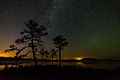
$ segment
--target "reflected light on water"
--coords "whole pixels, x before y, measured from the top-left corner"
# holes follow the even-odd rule
[[[4,69],[5,67],[5,65],[0,65],[0,71]]]
[[[14,67],[15,69],[16,65],[0,65],[0,71],[4,70],[6,67],[9,68]]]

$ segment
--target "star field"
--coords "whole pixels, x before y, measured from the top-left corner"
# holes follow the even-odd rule
[[[65,49],[63,56],[66,57],[85,57],[106,58],[110,58],[119,59],[120,57],[120,49],[119,51],[120,43],[120,1],[118,0],[0,0],[0,45],[1,43],[0,49],[5,49],[9,44],[14,43],[15,38],[18,36],[20,31],[25,27],[23,23],[25,21],[29,19],[33,19],[37,21],[46,25],[48,29],[49,33],[45,40],[44,41],[47,49],[49,49],[54,46],[53,45],[51,39],[57,35],[61,34],[67,38],[70,43],[68,48]]]

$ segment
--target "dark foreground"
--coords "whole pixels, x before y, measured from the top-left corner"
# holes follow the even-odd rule
[[[120,80],[120,68],[112,70],[98,69],[82,68],[74,66],[61,66],[63,67],[57,66],[42,66],[36,67],[32,66],[34,67],[25,67],[11,68],[7,69],[7,68],[0,72],[0,80]]]

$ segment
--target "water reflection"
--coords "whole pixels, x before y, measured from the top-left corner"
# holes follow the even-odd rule
[[[89,64],[85,64],[85,66],[90,68],[97,69],[110,69],[108,70],[113,69],[120,68],[120,62],[104,62],[102,63]]]
[[[5,67],[5,65],[0,65],[0,70],[3,70]]]
[[[0,65],[0,71],[5,69],[8,68],[12,68],[10,67],[14,68],[18,66],[16,65],[11,64],[7,65],[2,65],[4,64]]]
[[[87,68],[100,69],[111,69],[120,68],[120,62],[109,62],[97,63],[91,64],[87,64],[80,62],[62,62],[62,66],[75,66],[83,68]],[[21,62],[19,65],[11,64],[6,64],[8,65],[1,64],[0,66],[0,70],[2,70],[6,68],[17,67],[17,66],[21,66],[25,67],[26,66],[30,66],[34,65],[34,62],[25,63]],[[52,62],[42,62],[42,64],[41,63],[40,61],[39,64],[40,65],[48,65],[52,65]],[[59,62],[54,62],[53,65],[59,65]]]

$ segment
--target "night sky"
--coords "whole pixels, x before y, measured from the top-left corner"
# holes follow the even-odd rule
[[[115,59],[119,59],[120,57],[120,0],[0,0],[0,49],[3,50],[9,47],[9,45],[14,43],[14,40],[18,37],[20,32],[24,29],[25,26],[24,26],[23,22],[29,20],[27,19],[31,19],[35,20],[40,23],[45,24],[47,28],[49,33],[44,40],[46,48],[46,49],[50,49],[54,47],[53,46],[51,39],[52,39],[57,35],[62,34],[70,43],[67,49],[66,47],[62,55],[65,57],[89,57],[100,58],[109,59],[107,58]],[[14,53],[10,54],[11,55]]]

